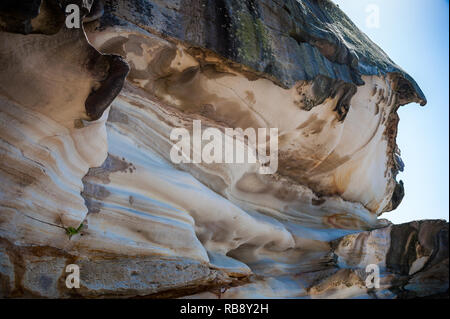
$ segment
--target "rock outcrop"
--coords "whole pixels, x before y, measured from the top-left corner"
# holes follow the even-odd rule
[[[182,297],[245,298],[249,297],[348,298],[406,298],[448,295],[448,223],[444,221],[422,221],[396,226],[378,216],[399,206],[404,193],[403,183],[395,178],[403,167],[396,141],[399,106],[414,102],[424,105],[427,101],[416,82],[363,34],[332,2],[325,0],[284,1],[272,0],[115,0],[97,1],[35,0],[24,3],[8,0],[0,3],[0,297]],[[183,128],[193,133],[195,120],[200,120],[204,128],[216,128],[227,147],[227,128],[242,128],[236,147],[242,151],[258,151],[245,133],[247,129],[277,128],[279,133],[277,173],[261,175],[259,170],[265,163],[175,163],[171,160],[172,130]],[[83,22],[80,28],[66,28],[66,6],[78,4]],[[65,287],[67,264],[79,265],[81,280],[79,289]],[[380,288],[368,288],[366,267],[376,265],[381,273]]]

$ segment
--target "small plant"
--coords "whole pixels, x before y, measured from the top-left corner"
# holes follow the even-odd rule
[[[82,224],[84,223],[80,224],[78,228],[70,227],[65,228],[67,235],[68,233],[69,238],[70,238],[75,235],[79,233],[83,226],[85,226]]]

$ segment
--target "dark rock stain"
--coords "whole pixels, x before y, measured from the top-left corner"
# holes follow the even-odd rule
[[[403,181],[400,180],[396,185],[393,192],[391,200],[391,209],[394,210],[399,206],[403,199],[405,195],[405,193]]]
[[[129,119],[127,114],[120,112],[121,111],[114,107],[111,107],[108,118],[108,122],[115,123],[129,124]]]
[[[318,119],[316,114],[312,114],[307,120],[300,125],[297,129],[301,130],[305,130],[307,133],[305,134],[319,134],[327,123],[326,120]]]
[[[109,176],[111,173],[118,172],[123,172],[125,173],[130,171],[134,172],[136,168],[132,163],[126,162],[124,158],[120,159],[119,157],[109,154],[106,159],[102,166],[95,168],[91,168],[83,179],[83,182],[87,182],[93,180],[98,180],[103,183],[106,184],[110,183]]]
[[[312,205],[317,206],[319,206],[326,202],[326,200],[322,198],[318,199],[314,199],[313,197],[312,201]]]

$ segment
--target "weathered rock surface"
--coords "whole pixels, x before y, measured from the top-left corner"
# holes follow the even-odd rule
[[[33,0],[23,4],[7,0],[0,5],[0,297],[188,297],[407,298],[448,294],[448,222],[424,221],[395,226],[378,216],[399,206],[405,190],[395,177],[403,167],[396,141],[399,106],[413,102],[427,103],[418,85],[377,47],[330,1],[137,0],[69,1]],[[193,120],[201,120],[205,128],[219,128],[223,137],[227,128],[279,128],[279,172],[271,175],[259,175],[259,164],[173,164],[170,159],[172,129],[181,127],[193,131]],[[82,6],[83,29],[66,29],[64,9],[69,2]],[[81,288],[69,289],[65,286],[66,266],[71,263],[80,266]],[[366,266],[374,264],[381,268],[381,288],[366,288]],[[244,140],[236,146],[246,150],[255,146]]]

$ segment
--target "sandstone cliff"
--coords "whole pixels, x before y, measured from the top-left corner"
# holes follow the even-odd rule
[[[420,221],[396,226],[379,216],[398,207],[404,194],[403,183],[395,178],[403,166],[396,140],[399,106],[414,102],[425,105],[427,100],[415,81],[362,33],[332,2],[325,0],[132,0],[81,1],[33,0],[25,3],[9,0],[0,3],[0,297],[203,297],[410,298],[448,294],[448,224],[444,221]],[[192,133],[194,119],[225,134],[225,128],[279,128],[278,172],[267,175],[258,174],[258,164],[174,163],[170,159],[172,129],[185,128]],[[83,27],[70,29],[65,26],[65,7],[72,2],[81,7]],[[81,288],[69,290],[65,285],[66,267],[70,264],[80,265]],[[376,264],[381,272],[380,288],[366,287],[366,266]],[[254,147],[243,138],[240,147],[246,149]]]

